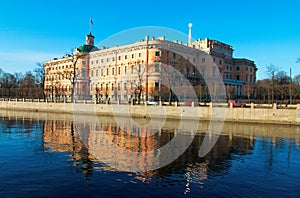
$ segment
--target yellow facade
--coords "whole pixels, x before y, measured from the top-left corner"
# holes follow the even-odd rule
[[[97,48],[93,46],[94,42],[94,38],[90,33],[86,38],[86,44],[78,48],[74,48],[74,55],[67,55],[61,58],[54,58],[53,60],[47,61],[44,64],[45,79],[44,88],[45,94],[49,100],[66,100],[70,99],[73,92],[75,97],[79,99],[85,98],[89,98],[90,95],[89,90],[89,52],[92,50]]]
[[[183,79],[178,78],[179,74],[183,78],[189,79],[198,78],[200,74],[200,68],[207,67],[201,62],[203,58],[208,56],[205,52],[175,42],[167,41],[163,37],[158,39],[153,38],[149,41],[147,36],[146,39],[132,44],[95,51],[90,53],[90,64],[91,86],[90,93],[103,101],[115,101],[124,102],[138,98],[139,91],[141,94],[141,100],[154,99],[166,99],[168,94],[168,89],[176,86],[168,84],[165,74],[169,72],[173,69],[177,76],[173,83],[179,85],[175,81],[183,82]],[[165,69],[169,66],[168,71]]]
[[[71,73],[72,70],[73,72],[73,57],[69,55],[59,59],[55,58],[53,60],[45,62],[44,64],[45,78],[45,87],[44,89],[45,93],[48,97],[48,99],[54,99],[58,94],[63,95],[70,95],[71,86],[71,82],[70,80],[71,76],[66,75]]]
[[[90,33],[86,39],[86,44],[74,50],[74,56],[68,55],[60,59],[56,59],[45,62],[45,89],[46,95],[52,99],[57,96],[67,98],[71,95],[74,87],[74,94],[82,98],[92,98],[100,102],[126,103],[134,100],[145,101],[150,99],[159,100],[175,100],[184,101],[192,99],[194,94],[198,99],[202,99],[213,93],[218,93],[223,82],[228,93],[233,91],[232,95],[239,96],[244,94],[245,86],[249,86],[254,85],[256,78],[256,67],[253,61],[245,59],[236,59],[232,57],[233,47],[215,40],[196,40],[189,45],[171,41],[167,41],[164,37],[155,38],[146,36],[145,40],[126,45],[99,49],[93,46],[94,42],[94,36]],[[193,91],[187,88],[192,85]]]

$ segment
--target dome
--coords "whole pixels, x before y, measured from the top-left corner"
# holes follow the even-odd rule
[[[91,45],[83,45],[78,48],[76,49],[80,52],[89,52],[98,50],[99,49],[95,46]]]

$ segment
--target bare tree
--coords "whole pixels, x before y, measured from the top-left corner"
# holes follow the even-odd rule
[[[269,78],[271,78],[271,102],[273,105],[274,101],[274,93],[275,81],[275,77],[276,73],[280,70],[279,69],[277,66],[271,64],[267,66],[266,69],[266,73]]]
[[[38,62],[37,64],[36,62],[37,67],[34,70],[34,74],[38,88],[40,89],[38,89],[39,91],[39,95],[42,94],[43,96],[44,102],[46,99],[46,94],[44,90],[45,80],[45,75],[46,77],[48,71],[45,71],[43,64]]]
[[[0,67],[0,79],[1,93],[1,97],[3,97],[3,92],[4,88],[3,81],[4,72]]]
[[[265,79],[263,80],[258,80],[256,83],[256,88],[255,92],[256,98],[262,100],[264,102],[268,100],[270,100],[271,86],[271,80],[269,79]]]
[[[226,86],[226,91],[227,97],[229,100],[233,98],[234,96],[234,87],[232,86]]]
[[[24,77],[22,73],[20,72],[15,72],[14,75],[16,79],[16,85],[17,83],[16,91],[15,95],[16,93],[16,98],[18,98],[19,97],[21,92],[20,88],[20,84],[22,81]]]
[[[255,85],[248,84],[246,85],[245,86],[245,92],[247,96],[249,104],[251,101],[251,96],[253,96],[254,86]]]
[[[0,78],[2,78],[4,74],[4,72],[0,67]]]
[[[268,65],[267,64],[265,72],[266,76],[267,77],[271,79],[272,77],[276,75],[276,74],[279,70],[280,68],[272,64]]]
[[[289,84],[285,84],[281,85],[279,83],[276,87],[277,98],[281,100],[281,102],[282,104],[284,100],[288,100],[289,96]]]
[[[33,99],[33,95],[36,82],[35,78],[32,72],[30,70],[28,73],[27,71],[21,83],[22,88],[24,91],[24,93],[22,94],[24,97]]]
[[[296,75],[293,79],[293,82],[298,84],[299,86],[300,84],[300,74]]]
[[[146,67],[143,67],[142,64],[138,64],[135,69],[137,73],[138,77],[138,79],[135,92],[137,93],[137,97],[138,103],[139,105],[141,101],[141,96],[144,89],[143,84],[143,83],[145,79],[144,79],[146,72]]]
[[[173,67],[168,65],[162,64],[161,65],[160,69],[161,77],[161,81],[164,86],[168,89],[169,94],[168,99],[169,105],[173,104],[172,103],[173,93],[172,88],[173,90],[179,77],[180,76],[178,71]]]
[[[79,74],[77,64],[78,60],[83,58],[87,56],[87,54],[83,54],[79,53],[77,54],[72,56],[73,60],[72,61],[72,67],[70,68],[66,68],[63,72],[58,74],[58,75],[62,76],[62,78],[68,79],[70,81],[71,85],[71,101],[74,102],[75,100],[75,91],[76,81]]]
[[[135,73],[137,76],[137,80],[136,78],[134,92],[135,98],[140,105],[141,101],[141,97],[143,92],[145,91],[146,87],[143,86],[143,85],[146,80],[146,78],[150,75],[152,70],[150,69],[154,66],[150,64],[146,65],[141,64],[143,63],[138,63],[136,64],[131,66],[131,73]],[[147,72],[148,69],[148,74]],[[148,76],[146,76],[147,74]]]
[[[285,71],[278,71],[275,75],[274,77],[278,84],[281,85],[285,84],[289,84],[290,80],[290,78]]]
[[[16,80],[15,76],[9,73],[4,73],[2,76],[1,81],[1,85],[3,89],[4,87],[5,92],[5,96],[10,98],[11,97],[13,96],[13,91],[16,86]]]

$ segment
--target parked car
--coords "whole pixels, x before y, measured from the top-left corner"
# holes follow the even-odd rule
[[[184,101],[183,106],[192,106],[193,101]],[[199,102],[198,101],[194,101],[194,106],[199,106]]]
[[[147,105],[159,105],[159,102],[153,100],[149,100],[145,103],[147,103]]]
[[[247,105],[243,103],[239,103],[238,101],[234,100],[228,100],[228,105],[230,106],[231,103],[233,107],[244,107]]]

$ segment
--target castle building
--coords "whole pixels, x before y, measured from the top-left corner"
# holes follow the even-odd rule
[[[252,60],[233,58],[233,50],[232,46],[226,44],[215,40],[205,39],[192,41],[191,32],[192,25],[189,23],[189,36],[187,44],[182,44],[182,42],[166,40],[164,36],[157,38],[146,36],[144,40],[125,45],[112,47],[103,47],[100,49],[94,46],[94,36],[90,32],[86,37],[86,43],[80,47],[74,49],[74,55],[66,55],[65,57],[48,61],[44,63],[45,71],[45,92],[48,98],[67,98],[74,94],[78,98],[92,98],[98,102],[122,102],[145,101],[151,99],[165,101],[184,101],[192,99],[192,95],[191,90],[187,89],[188,85],[192,85],[194,93],[200,101],[203,99],[208,99],[212,97],[212,91],[217,93],[220,88],[218,81],[221,79],[225,86],[227,94],[227,98],[239,97],[245,95],[255,83],[257,67]],[[209,91],[207,81],[213,82]]]

